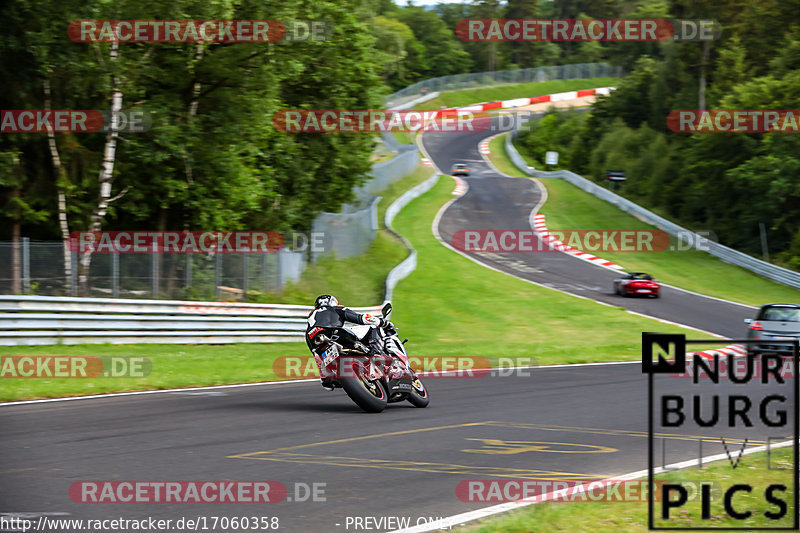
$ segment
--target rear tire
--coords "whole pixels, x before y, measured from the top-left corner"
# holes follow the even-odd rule
[[[362,361],[348,358],[340,361],[341,368],[346,368],[348,373],[352,368],[353,373],[353,377],[344,377],[339,380],[343,388],[352,401],[366,412],[373,413],[381,412],[386,408],[388,401],[388,395],[385,387],[380,380],[371,381],[361,377]]]
[[[430,400],[427,389],[421,381],[417,378],[412,381],[412,389],[407,399],[410,403],[416,407],[421,408],[427,407]]]

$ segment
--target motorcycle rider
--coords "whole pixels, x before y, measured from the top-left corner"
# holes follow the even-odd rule
[[[361,314],[339,305],[338,301],[334,296],[326,294],[317,297],[315,302],[314,309],[308,316],[305,338],[308,346],[312,352],[319,369],[321,383],[323,388],[330,391],[334,389],[332,381],[333,374],[325,375],[327,371],[323,368],[320,346],[313,343],[312,339],[322,328],[335,327],[342,327],[346,322],[377,327],[394,327],[391,322],[383,318],[377,317],[367,313]],[[379,344],[379,337],[373,329],[364,338],[372,353],[382,353]]]

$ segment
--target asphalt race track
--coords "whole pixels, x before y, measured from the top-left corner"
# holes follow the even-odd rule
[[[391,405],[380,415],[363,414],[341,391],[327,392],[311,382],[106,398],[0,407],[3,463],[0,496],[3,512],[62,513],[69,518],[171,519],[222,516],[279,516],[281,531],[314,532],[354,531],[346,526],[348,517],[383,516],[409,517],[413,524],[424,517],[441,517],[487,506],[491,503],[461,501],[455,492],[459,481],[517,479],[581,480],[607,477],[646,468],[646,383],[639,364],[538,368],[512,376],[427,379],[433,402],[423,411],[404,403]],[[292,497],[297,483],[324,483],[325,502],[286,502],[270,504],[76,504],[67,496],[71,483],[81,481],[224,480],[282,481]],[[684,435],[703,436],[705,453],[722,453],[721,434],[684,427],[665,435],[666,463],[697,457],[698,439]],[[750,444],[763,443],[765,434],[756,430],[738,431],[733,438],[751,437]],[[666,384],[672,391],[687,387],[689,380],[671,379]]]
[[[381,415],[364,414],[340,390],[325,393],[315,381],[0,406],[1,512],[76,519],[143,518],[279,517],[281,532],[385,531],[393,527],[356,527],[356,518],[405,517],[412,523],[486,507],[495,502],[461,501],[455,490],[463,480],[581,480],[605,478],[643,469],[647,466],[647,382],[638,363],[523,369],[511,374],[475,378],[426,378],[432,399],[428,409],[418,410],[407,403],[390,405]],[[751,315],[751,309],[669,289],[660,300],[623,299],[609,294],[614,273],[559,253],[476,258],[526,279],[724,335],[742,335],[742,319]],[[468,160],[474,169],[468,193],[450,206],[441,219],[440,233],[445,241],[458,229],[528,229],[528,217],[540,194],[530,180],[497,177],[480,160],[476,145],[481,134],[426,136],[426,147],[438,166],[443,169],[457,160]],[[69,497],[69,487],[77,481],[136,481],[221,480],[281,481],[294,501],[264,504],[203,504],[77,503]],[[766,437],[788,437],[755,428],[713,433],[688,424],[662,435],[666,464],[697,457],[699,439],[705,454],[723,453],[722,439],[749,439],[749,444],[762,444]],[[690,380],[666,379],[658,384],[665,390],[686,392]],[[316,501],[298,501],[315,482],[322,491]],[[737,392],[747,394],[751,385],[738,385]],[[236,531],[209,527],[199,531]]]
[[[717,300],[669,287],[662,287],[661,299],[623,298],[612,293],[613,280],[619,276],[616,272],[563,253],[553,252],[537,252],[513,253],[468,253],[472,258],[491,267],[543,285],[628,309],[632,311],[688,325],[726,337],[739,338],[746,332],[742,319],[754,317],[754,309],[748,306]],[[423,138],[425,148],[438,168],[446,172],[453,163],[464,161],[470,165],[470,176],[464,178],[470,188],[466,194],[455,201],[441,216],[438,229],[442,240],[450,244],[457,230],[531,230],[529,216],[541,199],[541,191],[531,179],[501,177],[483,160],[478,151],[478,144],[483,138],[493,135],[492,131],[461,134],[445,133],[426,133]]]

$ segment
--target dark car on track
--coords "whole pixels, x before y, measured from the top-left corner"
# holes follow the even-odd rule
[[[460,176],[458,175],[468,176],[470,171],[470,170],[466,164],[455,164],[452,166],[451,175],[454,176]]]
[[[753,344],[748,346],[748,353],[757,354],[763,352],[769,352],[787,354],[793,353],[792,345],[785,343],[770,343],[769,340],[800,340],[800,305],[794,304],[770,303],[762,306],[759,310],[755,319],[745,319],[744,322],[748,324],[747,340],[766,341],[762,344]]]
[[[626,274],[620,278],[614,280],[613,285],[614,294],[625,296],[645,295],[656,298],[660,297],[660,285],[651,275],[641,272],[632,272]]]

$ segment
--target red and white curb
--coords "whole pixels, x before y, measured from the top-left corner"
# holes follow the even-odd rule
[[[456,186],[453,191],[452,194],[457,196],[461,196],[465,194],[468,189],[468,185],[464,180],[459,177],[455,176],[451,176],[456,182]]]
[[[571,100],[582,97],[597,95],[608,95],[615,87],[602,87],[554,94],[500,101],[482,103],[461,107],[444,109],[433,111],[425,111],[425,115],[428,120],[437,120],[445,117],[456,116],[461,112],[481,112],[499,109],[506,109],[526,106],[534,104]]]
[[[519,98],[510,100],[490,102],[467,106],[455,109],[459,111],[477,112],[498,109],[504,109],[527,106],[532,104],[554,102],[567,100],[571,100],[582,97],[600,95],[608,95],[615,87],[603,87],[597,88],[574,91],[531,97]]]
[[[433,163],[431,160],[426,158],[422,158],[422,161],[423,165],[433,167]]]
[[[479,152],[482,154],[486,155],[490,155],[489,142],[488,138],[487,139],[480,142],[479,147]]]
[[[541,214],[537,214],[533,216],[533,225],[534,229],[542,238],[544,242],[554,249],[593,263],[599,265],[617,270],[625,270],[624,267],[602,258],[594,256],[588,253],[567,245],[560,241],[548,231],[545,221],[545,216]]]

